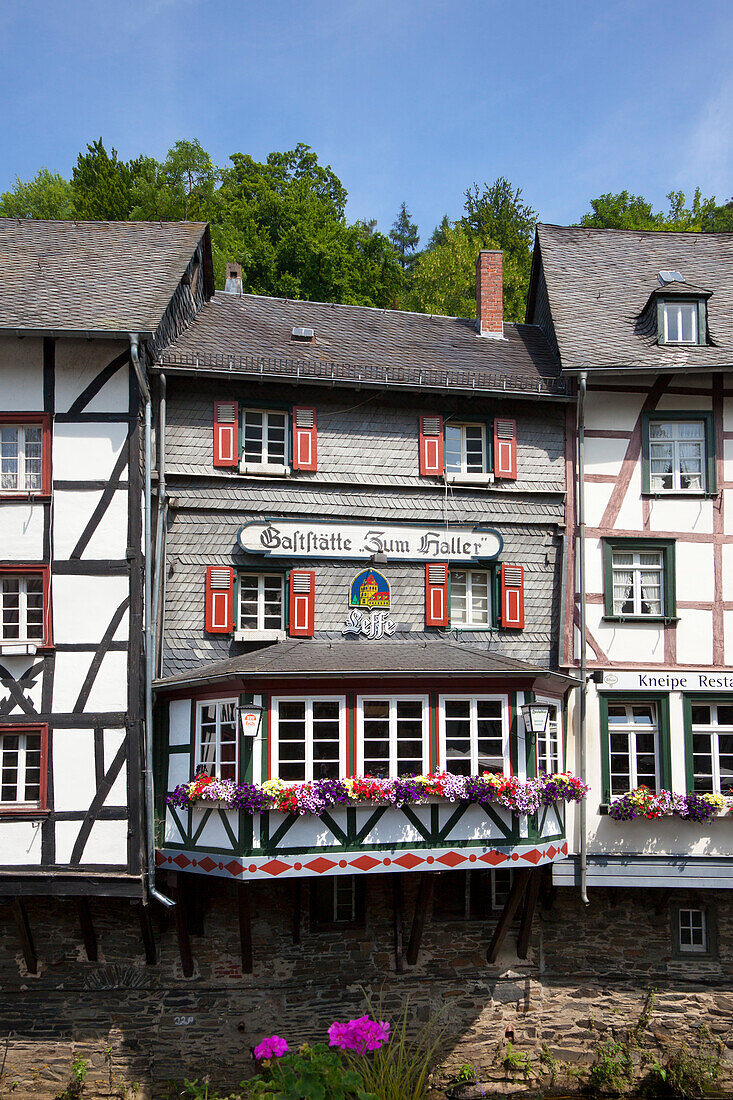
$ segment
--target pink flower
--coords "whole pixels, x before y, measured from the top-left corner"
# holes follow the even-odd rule
[[[344,1024],[335,1021],[328,1030],[329,1040],[329,1045],[346,1050],[352,1050],[362,1054],[368,1051],[376,1051],[389,1040],[390,1025],[383,1021],[373,1021],[366,1015],[359,1018],[351,1020]]]
[[[287,1041],[275,1035],[264,1039],[254,1050],[254,1056],[257,1061],[281,1057],[288,1052],[288,1046]]]

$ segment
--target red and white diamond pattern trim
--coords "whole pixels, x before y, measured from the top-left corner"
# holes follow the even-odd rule
[[[437,871],[486,867],[493,868],[503,865],[533,867],[563,859],[569,854],[567,841],[545,847],[516,847],[506,850],[494,848],[393,850],[387,852],[352,854],[332,858],[311,854],[282,857],[216,857],[198,852],[163,849],[156,851],[156,864],[162,869],[190,872],[232,879],[269,880],[285,877],[314,877],[342,874],[415,871]]]

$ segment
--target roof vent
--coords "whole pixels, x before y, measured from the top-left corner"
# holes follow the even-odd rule
[[[291,334],[293,340],[304,342],[309,342],[314,340],[314,329],[309,327],[293,327]]]
[[[661,285],[666,285],[673,282],[684,282],[683,276],[679,271],[673,270],[658,271],[658,278]]]
[[[241,264],[234,262],[227,262],[226,267],[225,293],[236,296],[241,296],[243,293],[242,270]]]

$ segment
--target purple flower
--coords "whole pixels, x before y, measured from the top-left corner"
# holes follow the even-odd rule
[[[281,1057],[288,1052],[288,1045],[286,1041],[275,1034],[262,1040],[260,1044],[254,1048],[254,1057],[257,1061]]]
[[[363,1054],[367,1051],[376,1051],[389,1040],[390,1024],[384,1021],[373,1021],[366,1015],[343,1024],[336,1021],[328,1028],[329,1045],[345,1050],[350,1050]]]

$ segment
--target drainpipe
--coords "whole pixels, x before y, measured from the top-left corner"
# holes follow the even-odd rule
[[[154,560],[154,567],[152,607],[152,624],[155,633],[153,651],[158,658],[154,664],[154,671],[159,671],[160,653],[162,646],[162,632],[161,628],[162,602],[163,544],[168,504],[166,492],[165,467],[166,459],[166,397],[167,387],[165,374],[160,373],[159,405],[159,428],[157,441],[158,481],[156,529],[156,544]]]
[[[577,518],[578,580],[580,603],[580,651],[579,720],[580,778],[585,784],[587,768],[587,732],[586,728],[587,704],[586,631],[586,585],[584,467],[584,411],[587,382],[587,372],[583,371],[579,377],[577,412]],[[580,829],[580,876],[581,898],[585,905],[590,904],[587,892],[587,800],[583,799],[579,805]]]
[[[153,676],[153,638],[151,608],[152,585],[151,568],[152,535],[151,524],[151,393],[139,359],[139,338],[137,333],[130,333],[131,360],[145,408],[144,464],[145,474],[144,497],[144,643],[145,655],[144,692],[145,696],[144,741],[144,789],[146,844],[143,878],[144,888],[144,901],[149,902],[151,897],[167,907],[173,907],[175,903],[155,888],[154,797],[152,764],[153,750],[152,680]]]

